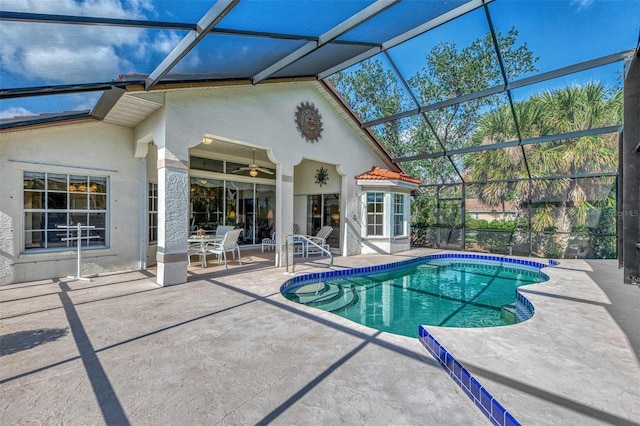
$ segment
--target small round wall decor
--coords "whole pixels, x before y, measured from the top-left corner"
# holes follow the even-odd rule
[[[303,102],[296,108],[295,119],[298,130],[305,139],[309,142],[317,142],[321,138],[322,130],[322,119],[316,107],[311,103],[307,102]]]

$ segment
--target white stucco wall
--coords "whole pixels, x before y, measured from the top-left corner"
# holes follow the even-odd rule
[[[7,133],[0,134],[0,284],[76,275],[77,269],[77,253],[75,249],[61,252],[37,253],[26,253],[22,252],[23,240],[23,171],[47,172],[96,176],[106,176],[109,180],[108,206],[109,247],[105,249],[90,249],[83,252],[83,274],[138,268],[140,224],[139,180],[141,160],[133,157],[132,129],[95,122]]]
[[[345,118],[319,90],[315,82],[288,82],[250,86],[235,86],[166,91],[163,96],[165,107],[154,112],[134,129],[98,122],[92,122],[0,133],[0,284],[63,277],[76,273],[76,250],[36,253],[23,253],[22,192],[22,171],[27,171],[106,176],[109,180],[109,248],[86,250],[83,254],[83,274],[138,268],[155,263],[156,250],[168,260],[159,269],[176,265],[174,270],[165,272],[178,282],[183,271],[186,281],[186,261],[177,261],[183,244],[186,254],[186,238],[180,240],[182,246],[159,235],[158,247],[147,244],[146,193],[148,181],[162,183],[157,165],[169,165],[165,172],[176,173],[180,163],[187,164],[189,148],[197,146],[205,134],[266,149],[277,166],[276,174],[278,178],[276,227],[306,215],[306,203],[293,201],[306,199],[307,194],[338,192],[341,196],[342,229],[341,247],[345,255],[360,253],[361,206],[354,176],[368,170],[374,165],[385,167],[383,162]],[[323,131],[320,141],[310,143],[299,134],[295,121],[296,108],[303,102],[313,103],[322,117]],[[329,170],[328,186],[319,187],[315,182],[315,172],[321,164]],[[181,226],[163,206],[167,215],[162,217],[173,227]],[[186,201],[184,206],[170,205],[177,213],[186,214]],[[139,141],[154,141],[145,154]],[[306,225],[303,219],[299,224],[303,232]]]
[[[361,186],[361,192],[359,196],[361,207],[360,212],[361,233],[365,236],[362,240],[362,254],[388,253],[396,253],[406,251],[410,249],[411,240],[410,213],[410,203],[411,185],[404,184],[399,182],[395,184],[386,184],[385,181],[375,181],[370,184]],[[366,199],[366,192],[380,192],[384,193],[384,206],[383,235],[379,236],[367,236],[367,222]],[[405,235],[397,236],[392,236],[392,228],[393,194],[403,194],[405,198],[404,208],[405,228]]]
[[[335,166],[326,168],[331,172],[329,183],[340,187],[343,235],[347,235],[347,241],[343,240],[343,254],[358,254],[360,249],[359,234],[360,224],[351,223],[360,213],[357,198],[358,189],[355,184],[354,176],[371,169],[373,165],[386,167],[381,160],[319,91],[312,82],[289,82],[280,84],[273,84],[180,90],[167,93],[165,97],[166,111],[166,146],[180,145],[194,146],[200,143],[204,135],[228,139],[272,150],[271,155],[283,170],[294,170],[295,202],[281,208],[292,211],[280,211],[279,219],[290,217],[298,223],[304,233],[306,224],[301,219],[306,212],[300,212],[301,201],[306,193],[329,193],[328,186],[320,188],[312,180],[317,168],[305,169],[297,166],[305,160],[312,160],[307,164],[326,164]],[[300,135],[295,125],[295,111],[302,102],[313,103],[322,117],[323,127],[321,140],[310,143]],[[278,203],[282,206],[283,198],[279,196]],[[338,180],[338,172],[345,177]]]

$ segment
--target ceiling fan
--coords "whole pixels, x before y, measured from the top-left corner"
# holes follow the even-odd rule
[[[241,167],[231,173],[236,173],[245,171],[249,171],[250,176],[255,177],[257,176],[259,172],[272,175],[274,172],[268,169],[262,168],[257,165],[255,161],[255,148],[252,149],[253,158],[251,163],[244,167]]]

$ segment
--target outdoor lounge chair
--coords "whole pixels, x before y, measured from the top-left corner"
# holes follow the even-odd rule
[[[329,250],[329,246],[326,242],[327,238],[329,237],[333,230],[332,226],[322,226],[315,236],[306,236],[309,240],[327,250]],[[315,245],[307,242],[306,249],[306,255],[308,256],[312,254],[320,254],[325,253]]]
[[[228,269],[227,258],[227,252],[231,252],[235,260],[235,252],[237,249],[239,263],[241,266],[241,257],[239,245],[237,243],[241,230],[242,229],[232,229],[226,233],[223,239],[220,243],[208,243],[206,249],[206,253],[216,254],[218,257],[218,262],[221,263],[222,259],[224,259],[225,269]]]

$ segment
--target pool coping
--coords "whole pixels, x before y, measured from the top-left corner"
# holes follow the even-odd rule
[[[502,426],[514,426],[522,424],[508,411],[502,405],[467,369],[428,332],[421,324],[418,328],[418,338],[420,342],[480,410],[492,423]],[[385,271],[404,267],[434,259],[454,259],[479,260],[506,263],[539,269],[546,279],[549,280],[549,276],[543,273],[541,269],[559,265],[558,261],[550,259],[545,263],[503,256],[462,253],[435,253],[421,256],[406,260],[377,265],[348,269],[336,270],[306,274],[293,277],[283,283],[279,291],[283,293],[292,288],[328,278],[334,278]],[[520,323],[532,317],[535,311],[533,304],[516,288],[516,317]]]

